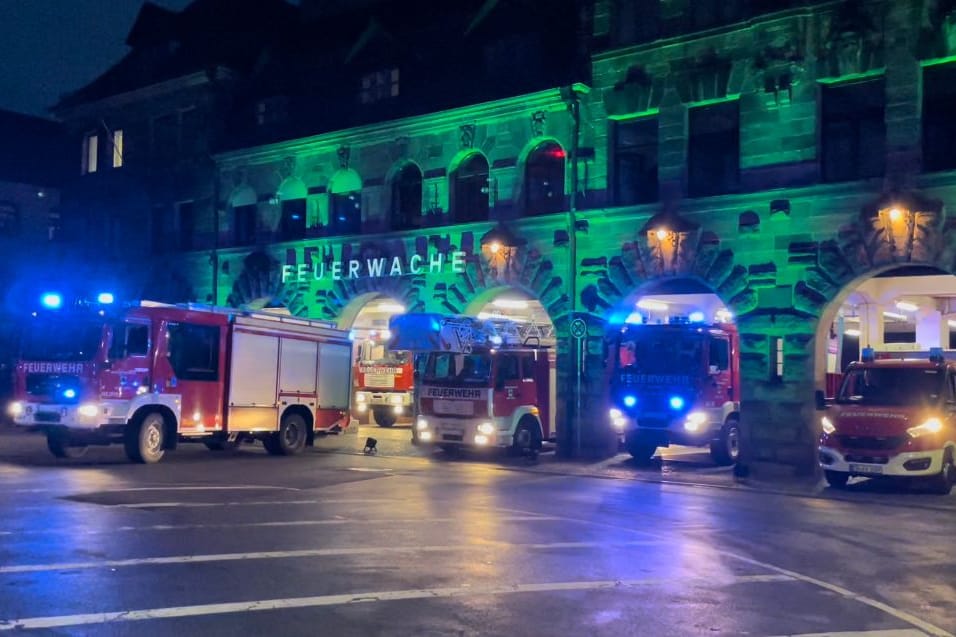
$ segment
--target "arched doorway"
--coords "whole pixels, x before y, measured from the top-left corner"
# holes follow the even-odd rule
[[[732,313],[712,288],[695,278],[677,277],[649,281],[626,297],[610,320],[608,364],[610,368],[608,419],[612,428],[618,432],[627,451],[639,462],[647,462],[660,450],[663,459],[699,462],[701,453],[708,453],[717,464],[726,465],[735,463],[740,453],[740,394],[739,339]]]
[[[505,319],[515,323],[523,339],[528,339],[529,343],[539,344],[544,347],[555,347],[556,340],[554,324],[547,310],[542,303],[531,294],[519,288],[507,286],[487,290],[468,305],[465,313],[484,319]]]
[[[387,295],[373,292],[359,296],[346,306],[339,320],[340,327],[350,330],[350,337],[353,343],[353,377],[354,381],[353,416],[358,419],[360,424],[376,424],[382,427],[391,427],[399,422],[408,423],[413,415],[413,361],[408,353],[391,351],[387,347],[390,338],[389,321],[394,315],[406,313],[407,308],[403,303]]]

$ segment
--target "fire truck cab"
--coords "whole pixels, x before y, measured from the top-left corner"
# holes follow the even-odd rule
[[[392,318],[392,347],[421,353],[421,370],[419,378],[414,439],[419,445],[434,445],[447,450],[462,448],[508,448],[521,453],[537,452],[544,441],[553,439],[556,369],[554,351],[537,345],[534,338],[522,337],[521,329],[515,322],[498,319],[480,319],[463,316],[447,317],[425,314],[407,314]]]
[[[90,445],[123,444],[131,461],[154,463],[181,441],[202,442],[214,450],[246,440],[260,440],[272,455],[293,455],[312,442],[315,432],[339,430],[349,425],[351,343],[347,335],[330,324],[274,314],[192,305],[171,305],[145,301],[126,307],[95,311],[87,308],[35,315],[25,327],[15,374],[15,399],[8,407],[16,425],[45,433],[50,452],[59,458],[80,454]]]
[[[413,359],[411,352],[387,349],[387,344],[390,334],[388,330],[373,331],[360,342],[356,344],[356,362],[354,372],[354,391],[355,410],[360,418],[371,414],[378,425],[382,427],[391,427],[402,417],[412,417],[414,376]]]
[[[852,476],[879,477],[883,476],[919,479],[927,482],[933,491],[948,495],[956,482],[956,362],[945,359],[941,349],[931,350],[925,359],[877,360],[872,349],[863,350],[863,360],[849,364],[834,400],[825,399],[822,391],[817,391],[817,407],[822,413],[820,423],[822,431],[819,443],[819,461],[827,481],[833,487],[844,487]]]
[[[612,427],[622,435],[627,450],[637,460],[646,461],[656,453],[657,448],[674,444],[709,447],[712,458],[719,464],[733,464],[739,456],[739,426],[740,386],[738,333],[735,326],[728,323],[703,324],[678,318],[667,324],[627,324],[611,336],[612,354],[608,418]]]

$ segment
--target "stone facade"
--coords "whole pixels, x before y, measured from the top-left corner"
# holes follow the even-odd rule
[[[613,316],[631,306],[642,288],[657,280],[689,279],[708,286],[736,313],[741,333],[742,419],[749,457],[808,468],[814,466],[818,422],[813,410],[813,389],[823,387],[823,340],[842,298],[857,282],[902,264],[920,264],[953,273],[955,239],[946,204],[956,199],[956,173],[922,171],[922,74],[954,54],[949,4],[919,0],[822,3],[787,2],[787,8],[688,32],[668,26],[662,35],[631,43],[615,42],[609,35],[625,0],[595,2],[591,26],[594,44],[591,85],[560,89],[219,155],[219,228],[225,238],[236,205],[254,205],[262,225],[276,227],[284,191],[307,199],[308,227],[327,224],[329,184],[341,170],[352,170],[361,180],[362,235],[326,236],[184,256],[169,272],[192,285],[196,299],[237,304],[266,300],[288,306],[294,313],[346,322],[371,293],[390,296],[419,311],[468,312],[501,289],[519,289],[543,301],[559,333],[560,396],[575,396],[567,328],[570,317],[581,314],[589,323],[580,406],[584,446],[598,452],[613,448],[604,418],[604,338]],[[823,94],[830,88],[865,79],[881,79],[885,153],[882,176],[836,181],[825,176]],[[699,106],[735,102],[739,113],[739,164],[736,182],[724,193],[706,197],[689,197],[689,112]],[[614,123],[648,117],[656,119],[659,202],[622,206],[614,205],[612,148]],[[566,195],[575,210],[528,218],[520,207],[524,157],[542,140],[555,140],[567,153]],[[465,271],[427,270],[386,277],[327,277],[293,284],[282,281],[282,266],[399,257],[401,261],[465,252]],[[481,151],[490,164],[490,217],[488,221],[457,225],[449,215],[451,175],[464,154]],[[414,161],[422,169],[424,230],[388,232],[390,179],[397,162]],[[479,241],[499,221],[525,242],[505,265]],[[662,1],[660,19],[672,26],[687,2]],[[776,339],[783,339],[784,375],[776,374]],[[891,222],[884,211],[899,204],[904,218]],[[654,230],[670,230],[665,246]],[[567,424],[573,401],[559,417]]]

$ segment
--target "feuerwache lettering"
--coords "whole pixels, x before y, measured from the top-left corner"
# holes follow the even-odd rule
[[[319,281],[327,277],[333,280],[351,279],[367,277],[371,278],[392,277],[423,274],[436,274],[448,270],[454,273],[464,273],[466,253],[462,251],[453,251],[447,255],[443,253],[430,253],[425,256],[416,254],[406,259],[399,257],[340,260],[329,263],[315,262],[310,266],[304,263],[282,266],[282,282],[306,283],[311,280]]]

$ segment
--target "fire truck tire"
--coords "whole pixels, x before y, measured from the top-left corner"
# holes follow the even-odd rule
[[[47,432],[47,446],[52,455],[58,458],[78,458],[84,456],[88,450],[87,445],[80,445],[72,444],[69,435],[63,432]]]
[[[307,426],[305,420],[301,415],[294,413],[288,413],[282,417],[278,431],[264,441],[264,445],[269,453],[275,455],[293,455],[299,453],[304,448],[308,435]]]
[[[540,426],[534,418],[526,416],[520,420],[513,437],[512,452],[521,455],[540,451],[542,444],[542,438]]]
[[[849,478],[849,473],[825,470],[824,475],[826,481],[829,486],[835,488],[843,488],[847,485]]]
[[[126,429],[124,439],[124,444],[127,457],[134,462],[145,464],[155,463],[162,459],[164,451],[166,429],[164,416],[157,412],[150,412],[129,425]]]
[[[652,443],[648,443],[640,440],[632,440],[625,440],[625,445],[628,452],[632,458],[640,463],[647,463],[653,458],[657,450],[657,446]]]
[[[943,466],[940,473],[930,479],[930,491],[939,495],[949,495],[956,483],[956,466],[954,463],[953,450],[949,449],[944,457]]]
[[[724,466],[735,464],[739,458],[740,450],[740,434],[739,421],[734,417],[729,417],[721,430],[718,438],[711,442],[710,451],[712,458],[716,464]]]
[[[397,417],[389,408],[375,408],[373,412],[374,419],[376,424],[381,427],[388,428],[392,427],[396,423]]]

